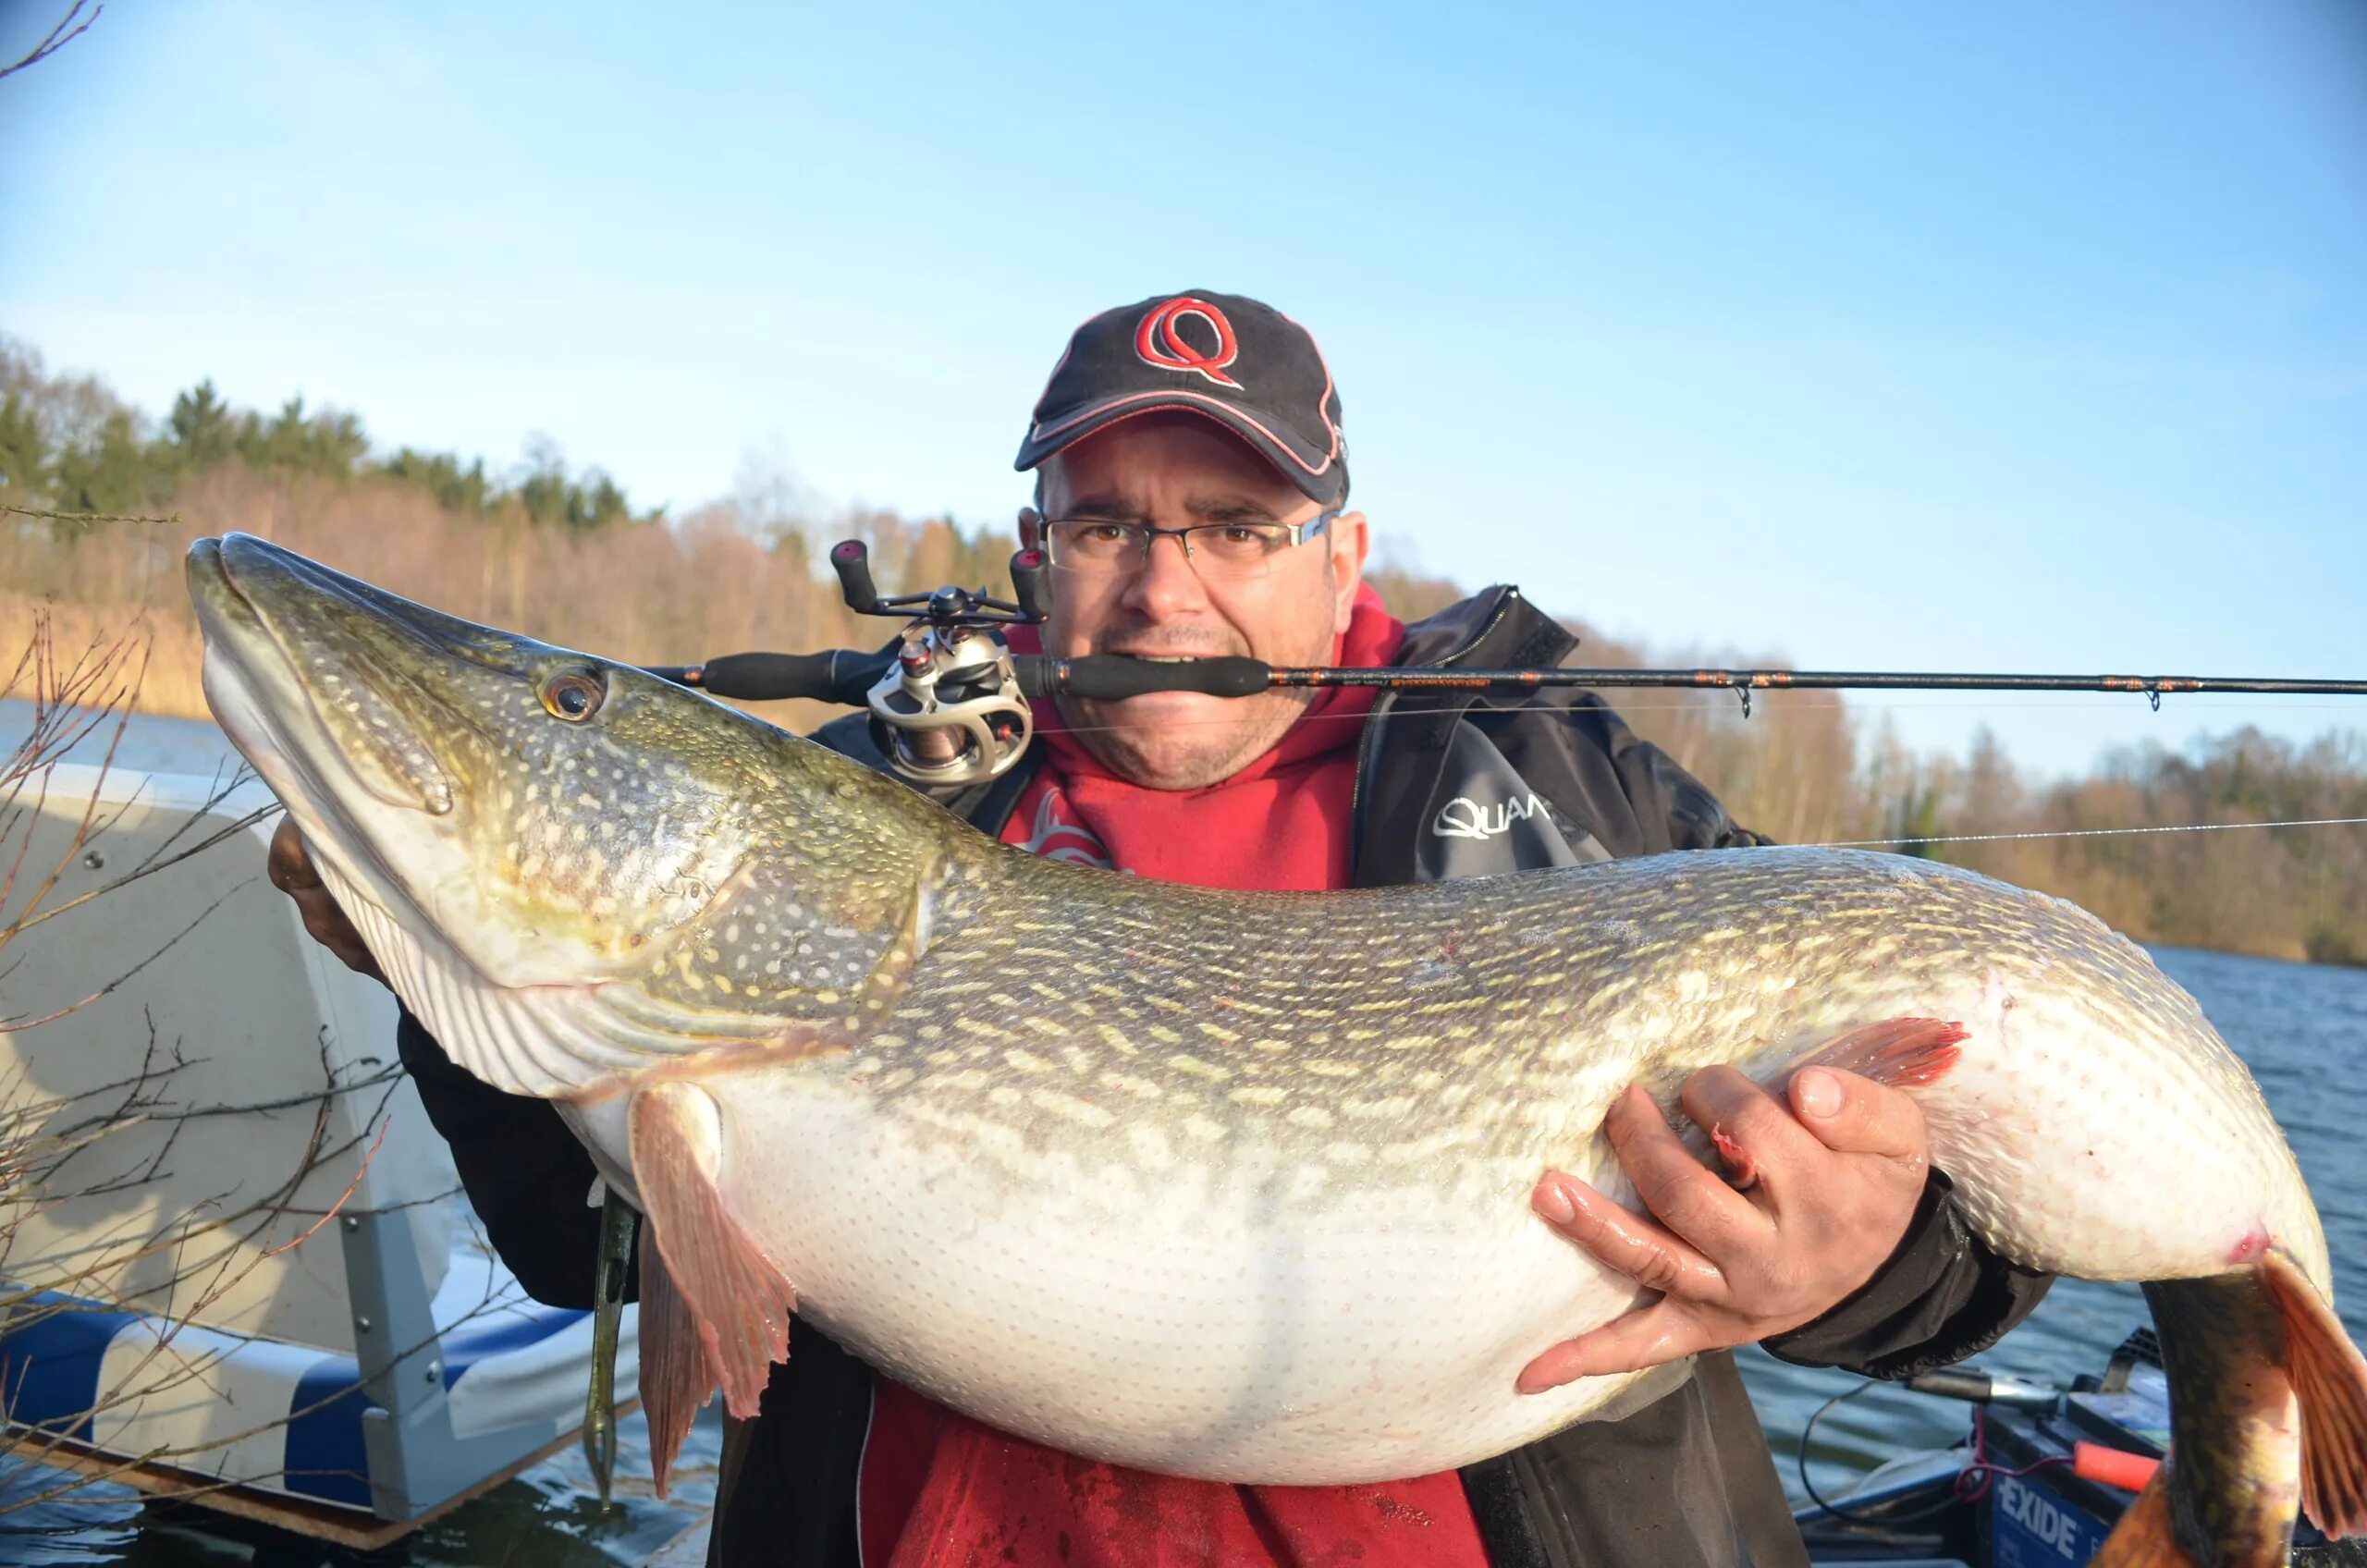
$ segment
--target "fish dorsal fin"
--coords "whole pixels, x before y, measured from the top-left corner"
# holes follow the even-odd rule
[[[786,1360],[794,1292],[780,1268],[765,1255],[730,1210],[720,1186],[725,1157],[719,1109],[704,1087],[668,1081],[635,1091],[628,1110],[633,1182],[653,1229],[656,1251],[683,1310],[644,1325],[644,1355],[656,1361],[656,1375],[644,1371],[644,1383],[665,1391],[667,1422],[683,1421],[681,1400],[719,1385],[729,1412],[743,1420],[754,1416],[773,1363]],[[683,1365],[694,1356],[700,1370],[694,1374]],[[661,1412],[652,1410],[654,1432]]]

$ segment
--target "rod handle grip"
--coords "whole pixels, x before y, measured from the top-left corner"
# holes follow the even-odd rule
[[[1269,668],[1262,660],[1235,656],[1167,664],[1118,655],[1090,655],[1073,660],[1040,657],[1021,665],[1023,691],[1033,697],[1062,693],[1081,698],[1113,701],[1161,692],[1193,692],[1225,697],[1248,696],[1269,689]]]
[[[714,695],[754,702],[799,698],[858,706],[888,666],[888,655],[857,655],[843,649],[802,655],[754,652],[720,655],[705,663],[700,687]]]

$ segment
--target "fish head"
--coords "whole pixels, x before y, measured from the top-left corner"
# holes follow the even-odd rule
[[[200,539],[187,557],[187,576],[204,637],[203,686],[218,722],[298,821],[329,887],[368,937],[374,925],[356,912],[381,913],[404,932],[434,931],[480,974],[499,986],[585,985],[649,962],[653,946],[694,922],[715,900],[747,851],[747,804],[756,780],[780,781],[779,732],[702,695],[629,667],[443,615],[252,536]]]

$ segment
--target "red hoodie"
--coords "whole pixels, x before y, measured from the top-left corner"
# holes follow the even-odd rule
[[[987,1565],[1071,1564],[1075,1568],[1299,1568],[1352,1563],[1360,1568],[1485,1568],[1487,1558],[1456,1473],[1361,1487],[1247,1487],[1176,1479],[1069,1456],[983,1426],[879,1376],[857,1485],[863,1568],[984,1568]],[[1355,745],[1374,692],[1336,688],[1322,692],[1272,750],[1217,785],[1188,792],[1148,790],[1109,774],[1066,730],[1050,703],[1036,703],[1034,716],[1048,755],[1001,833],[1004,839],[1041,853],[1183,883],[1248,889],[1316,890],[1347,886]],[[1405,633],[1367,585],[1332,656],[1336,665],[1381,666],[1393,661]]]

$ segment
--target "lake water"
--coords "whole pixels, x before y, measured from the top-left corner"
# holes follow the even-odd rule
[[[2367,973],[2180,949],[2155,949],[2160,965],[2200,1000],[2213,1022],[2251,1069],[2294,1147],[2324,1219],[2345,1322],[2356,1339],[2367,1343],[2367,1162],[2356,1123],[2355,1075],[2367,1060]],[[710,1497],[720,1431],[712,1407],[692,1438],[670,1504],[659,1504],[632,1479],[648,1474],[644,1433],[637,1416],[623,1424],[617,1507],[600,1514],[582,1456],[572,1448],[412,1536],[390,1559],[427,1568],[473,1568],[490,1562],[554,1568],[645,1562],[690,1527]],[[85,1495],[71,1513],[7,1510],[8,1478],[0,1472],[0,1562],[192,1568],[200,1564],[343,1565],[379,1561],[267,1534],[226,1529],[202,1513],[161,1520],[128,1496]],[[2112,1348],[2149,1317],[2137,1288],[2059,1280],[2036,1313],[1976,1364],[2056,1385],[2101,1369]],[[1915,1449],[1945,1446],[1964,1437],[1967,1407],[1880,1385],[1830,1412],[1816,1427],[1816,1480],[1828,1496],[1854,1473]],[[1742,1365],[1788,1487],[1802,1426],[1821,1403],[1862,1382],[1847,1374],[1793,1367],[1752,1350]],[[134,725],[117,761],[128,766],[209,772],[227,750],[210,723],[144,719]],[[0,702],[0,753],[31,720],[21,703]]]

